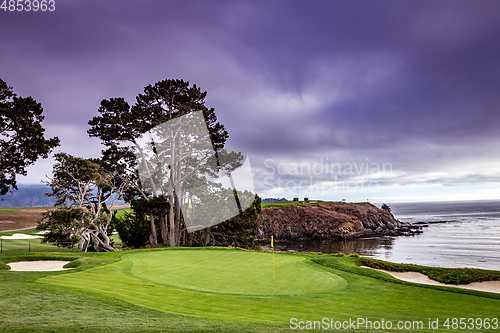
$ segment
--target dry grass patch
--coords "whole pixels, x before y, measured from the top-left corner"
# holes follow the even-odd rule
[[[26,209],[4,210],[0,210],[0,232],[3,232],[16,230],[36,228],[37,226],[37,221],[42,218],[42,214],[48,210],[47,208],[39,208],[35,209]]]

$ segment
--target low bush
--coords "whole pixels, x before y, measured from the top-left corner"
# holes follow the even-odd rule
[[[135,214],[126,212],[122,217],[113,216],[112,225],[117,232],[123,244],[128,247],[137,248],[144,246],[149,243],[149,237],[151,233],[151,229],[149,219],[149,217],[144,214]]]

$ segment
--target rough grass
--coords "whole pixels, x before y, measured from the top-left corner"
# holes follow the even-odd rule
[[[495,271],[478,269],[462,268],[449,268],[429,267],[410,264],[402,264],[387,262],[375,259],[367,258],[361,258],[360,261],[361,264],[369,267],[391,271],[400,272],[419,272],[428,276],[429,278],[442,283],[451,284],[467,284],[475,282],[490,281],[500,280],[500,271]]]

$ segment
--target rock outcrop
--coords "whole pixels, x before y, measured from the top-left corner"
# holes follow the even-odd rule
[[[382,210],[371,204],[355,204],[319,203],[321,204],[293,205],[267,208],[263,209],[256,221],[258,230],[256,240],[268,241],[272,234],[276,240],[307,240],[311,239],[322,240],[347,239],[391,235],[402,235],[415,233],[411,226],[396,220],[390,212]]]

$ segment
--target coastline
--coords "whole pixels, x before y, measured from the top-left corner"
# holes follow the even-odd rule
[[[370,203],[359,204],[341,203],[316,203],[318,204],[288,205],[264,208],[257,219],[257,234],[255,240],[256,244],[268,242],[272,235],[277,242],[283,241],[326,240],[343,240],[361,238],[414,235],[422,232],[422,226],[409,224],[398,220],[388,211],[382,210]]]

